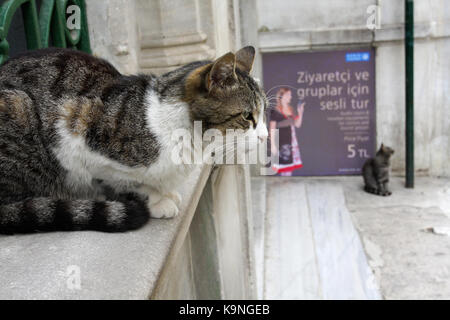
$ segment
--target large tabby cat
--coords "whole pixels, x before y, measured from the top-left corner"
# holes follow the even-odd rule
[[[374,158],[367,160],[363,167],[362,172],[365,185],[364,189],[366,192],[382,196],[390,196],[392,193],[388,187],[390,172],[390,157],[394,154],[394,150],[391,148],[382,144],[379,150]]]
[[[193,131],[193,121],[202,121],[203,129],[243,129],[257,141],[267,137],[264,115],[267,99],[259,86],[249,74],[253,63],[255,51],[253,47],[245,47],[235,54],[229,53],[213,62],[205,61],[195,62],[158,77],[152,75],[124,76],[107,62],[84,53],[62,49],[48,49],[31,52],[9,60],[0,67],[0,233],[7,234],[47,231],[92,230],[115,232],[137,229],[147,222],[149,217],[168,218],[177,216],[181,197],[175,190],[193,166],[177,165],[170,160],[174,142],[171,138],[172,131],[181,128]]]

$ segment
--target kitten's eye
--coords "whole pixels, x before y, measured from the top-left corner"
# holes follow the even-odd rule
[[[242,113],[242,117],[247,121],[253,121],[253,114],[251,112],[245,111]]]

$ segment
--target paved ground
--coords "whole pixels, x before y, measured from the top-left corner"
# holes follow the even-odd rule
[[[341,181],[345,191],[347,207],[352,214],[354,223],[360,234],[370,264],[374,271],[383,296],[387,299],[450,299],[450,179],[417,178],[415,189],[411,190],[403,188],[403,179],[397,178],[392,181],[393,196],[388,198],[374,197],[360,191],[359,179],[345,179]]]
[[[307,178],[271,178],[254,178],[254,200],[256,260],[258,267],[258,278],[259,298],[290,299],[374,299],[382,297],[388,299],[450,299],[450,179],[417,178],[415,190],[404,189],[402,178],[394,178],[392,182],[393,197],[384,198],[363,193],[361,177],[315,179]]]
[[[350,213],[346,206],[343,188],[341,182],[331,180],[321,181],[309,179],[285,178],[273,177],[254,181],[254,201],[261,206],[254,211],[257,272],[257,279],[259,298],[264,299],[377,299],[381,298],[357,231],[354,227]]]

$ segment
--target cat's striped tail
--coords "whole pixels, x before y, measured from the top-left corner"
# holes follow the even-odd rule
[[[71,231],[90,230],[108,232],[122,232],[137,229],[146,224],[149,219],[149,212],[144,202],[136,199],[129,199],[122,201],[71,200],[59,200],[47,198],[30,198],[20,202],[4,205],[0,205],[0,234],[19,234],[39,232],[62,231]]]

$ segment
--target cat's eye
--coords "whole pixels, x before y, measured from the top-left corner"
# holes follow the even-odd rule
[[[253,114],[251,112],[245,111],[242,113],[242,117],[247,121],[253,121]]]

